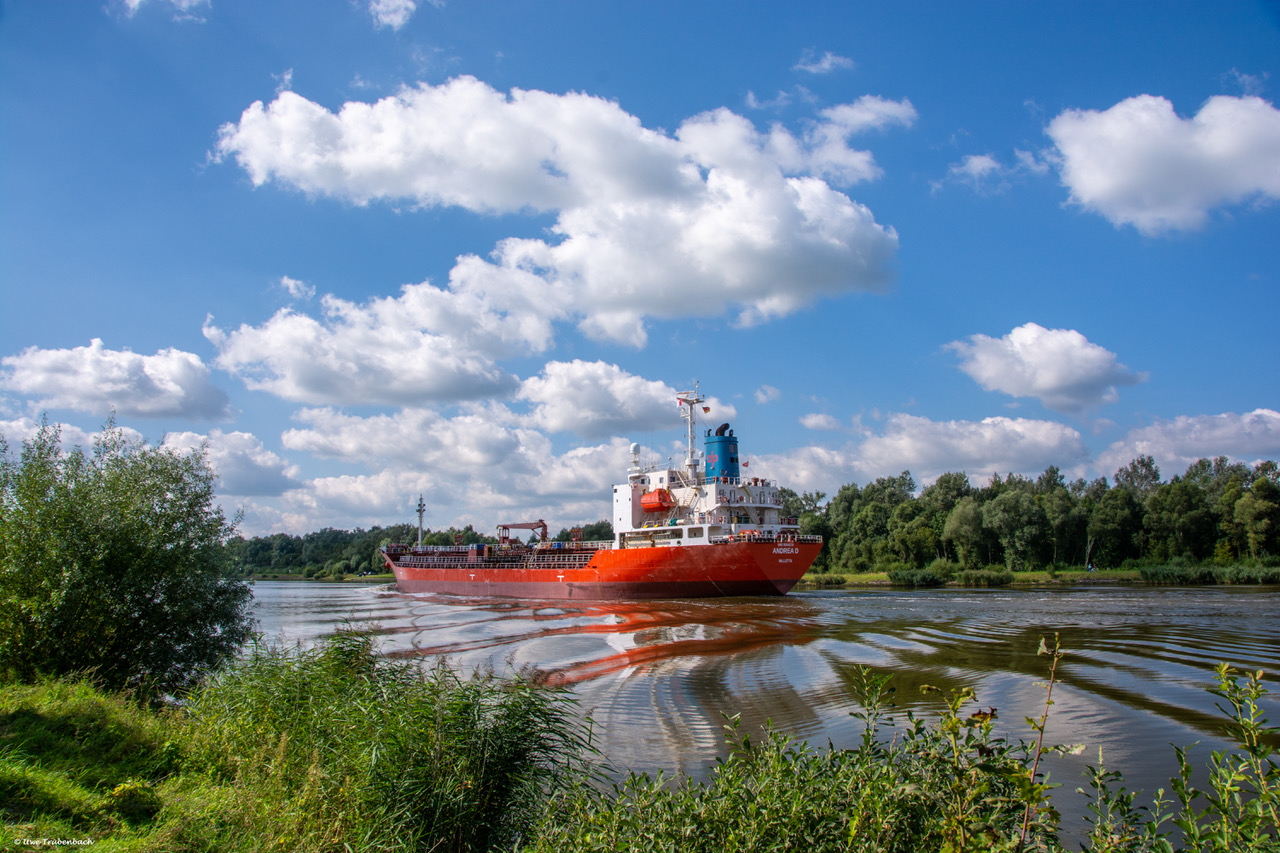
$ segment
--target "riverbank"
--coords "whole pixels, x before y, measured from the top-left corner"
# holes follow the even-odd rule
[[[871,587],[1022,587],[1100,585],[1124,585],[1163,586],[1257,584],[1280,585],[1280,566],[1257,563],[1239,563],[1223,565],[1183,563],[1155,564],[1117,569],[1091,570],[1083,567],[1029,571],[1009,571],[995,566],[977,570],[957,570],[952,565],[939,570],[933,567],[917,570],[897,569],[889,571],[860,573],[820,573],[806,575],[796,587],[802,589],[829,589]]]
[[[1047,807],[1047,787],[1036,773],[1039,746],[995,736],[992,711],[977,705],[971,690],[932,692],[936,723],[908,725],[888,710],[890,679],[862,667],[851,684],[865,734],[853,749],[797,747],[781,731],[751,740],[733,718],[726,729],[730,752],[705,782],[668,782],[634,774],[610,790],[590,783],[599,767],[567,695],[524,679],[460,678],[444,667],[425,668],[376,657],[367,638],[347,633],[312,651],[258,651],[195,692],[184,708],[150,709],[82,682],[53,681],[0,687],[0,843],[16,848],[42,838],[114,851],[330,851],[339,849],[597,851],[641,849],[722,850],[814,850],[1014,850],[1022,836],[1036,849],[1057,852],[1058,815]],[[1277,736],[1257,723],[1259,682],[1220,669],[1217,688],[1251,752],[1229,752],[1209,785],[1219,805],[1175,785],[1173,803],[1150,817],[1120,787],[1122,780],[1106,771],[1093,774],[1095,827],[1083,848],[1090,851],[1154,850],[1171,812],[1191,836],[1204,835],[1190,850],[1244,850],[1277,832],[1275,812],[1280,773],[1255,746]],[[1052,686],[1056,654],[1042,645],[1040,662]],[[896,722],[897,736],[887,741],[875,733]],[[1222,796],[1227,784],[1244,797]]]
[[[1137,570],[1069,570],[1056,572],[1040,571],[1013,572],[1013,581],[1002,586],[1054,586],[1144,584],[1141,572]],[[819,575],[823,580],[815,582],[806,577],[797,588],[813,589],[828,588],[888,587],[895,585],[886,571],[848,574]],[[948,581],[941,586],[957,588],[973,585],[958,581]],[[842,578],[844,582],[835,582],[833,578]]]

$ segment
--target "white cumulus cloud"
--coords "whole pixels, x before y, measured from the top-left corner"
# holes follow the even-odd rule
[[[765,404],[781,398],[782,392],[777,388],[767,384],[759,387],[754,393],[754,398],[757,403],[761,404]]]
[[[0,435],[7,444],[11,454],[20,454],[22,442],[33,438],[39,430],[40,424],[36,419],[26,417],[0,421]],[[94,443],[101,436],[101,432],[91,433],[72,424],[52,422],[59,431],[61,448],[68,451],[78,447],[90,454]],[[128,427],[116,426],[129,442],[143,442],[144,438],[140,432]]]
[[[1069,189],[1072,201],[1109,219],[1115,226],[1130,224],[1146,235],[1201,228],[1213,209],[1254,199],[1280,199],[1280,111],[1259,97],[1217,96],[1209,99],[1192,119],[1178,116],[1169,100],[1147,94],[1125,99],[1107,110],[1067,110],[1052,120],[1046,130],[1058,148],[1062,182]]]
[[[888,416],[882,431],[837,449],[818,446],[801,447],[787,453],[763,456],[758,459],[760,472],[798,491],[821,490],[830,494],[846,483],[866,483],[883,476],[894,476],[908,469],[919,486],[934,480],[944,472],[965,471],[973,480],[982,480],[994,473],[1018,473],[1032,477],[1053,464],[1078,476],[1084,473],[1089,455],[1079,431],[1052,421],[995,417],[974,421],[936,421],[923,417],[899,413]]]
[[[161,0],[162,4],[174,8],[175,20],[188,20],[203,23],[203,19],[196,14],[195,10],[201,7],[210,5],[210,0]],[[132,17],[148,0],[121,0],[128,16]]]
[[[890,415],[882,434],[867,438],[859,448],[856,466],[869,479],[911,469],[918,482],[927,482],[948,471],[965,471],[975,478],[997,472],[1030,475],[1039,473],[1051,464],[1067,470],[1077,469],[1087,461],[1088,452],[1078,431],[1057,422],[1018,418],[992,417],[977,421],[937,421],[905,414]]]
[[[550,341],[550,325],[534,313],[515,314],[495,311],[485,297],[463,287],[444,290],[425,283],[404,286],[399,297],[375,298],[361,305],[328,295],[321,298],[321,318],[284,308],[259,327],[246,324],[228,332],[206,320],[204,335],[218,348],[217,367],[242,377],[250,388],[267,391],[283,398],[306,403],[347,405],[377,403],[407,405],[432,400],[470,399],[513,391],[518,381],[495,364],[495,358],[546,348]]]
[[[280,285],[293,299],[309,300],[315,295],[315,287],[303,281],[292,278],[286,275],[281,277]]]
[[[532,305],[537,322],[574,318],[589,336],[641,346],[646,342],[646,317],[714,316],[734,308],[739,324],[749,325],[794,312],[825,296],[887,287],[898,235],[820,176],[850,183],[880,174],[870,153],[849,148],[848,136],[867,129],[909,125],[916,114],[910,104],[869,97],[827,110],[799,139],[780,127],[762,134],[749,121],[724,108],[689,118],[671,135],[645,128],[615,103],[585,94],[516,90],[504,94],[471,77],[459,77],[437,86],[422,84],[373,103],[349,102],[335,113],[292,92],[281,92],[271,104],[256,103],[220,129],[216,158],[233,158],[258,186],[269,181],[356,204],[407,199],[421,206],[455,206],[478,212],[554,212],[548,239],[502,239],[487,259],[466,255],[450,274],[450,288],[489,297],[495,310],[515,310],[513,303]]]
[[[535,440],[532,431],[522,431],[513,427],[514,417],[499,407],[447,418],[430,409],[409,407],[392,414],[363,417],[351,415],[331,408],[303,409],[294,416],[307,427],[284,431],[281,443],[290,450],[306,451],[322,457],[367,464],[389,461],[414,470],[432,469],[453,474],[466,474],[500,467],[508,471],[514,468],[527,469],[528,465],[520,457],[521,446]]]
[[[571,362],[548,362],[540,375],[525,380],[518,396],[536,405],[530,419],[538,427],[550,432],[572,432],[585,438],[597,438],[664,429],[677,430],[681,423],[676,402],[678,390],[663,383],[636,376],[613,364],[575,360]]]
[[[229,401],[226,393],[212,384],[208,367],[194,354],[171,348],[160,350],[154,355],[144,355],[125,350],[106,350],[101,339],[94,338],[88,346],[65,349],[42,349],[32,346],[18,354],[0,359],[0,388],[35,397],[37,406],[70,409],[102,415],[114,408],[120,416],[175,417],[191,419],[223,419],[229,417]]]
[[[800,419],[801,425],[809,429],[832,431],[840,429],[840,422],[834,417],[828,414],[820,413],[812,413],[804,415]]]
[[[389,27],[396,31],[405,25],[416,9],[417,4],[416,0],[369,0],[369,10],[377,27]]]
[[[1105,472],[1115,471],[1141,455],[1150,455],[1155,459],[1165,477],[1181,473],[1195,460],[1223,455],[1251,464],[1267,459],[1280,461],[1280,412],[1270,409],[1260,408],[1244,414],[1228,413],[1213,415],[1178,416],[1172,420],[1160,420],[1148,426],[1132,430],[1122,439],[1109,446],[1098,458],[1098,470]]]
[[[1016,397],[1036,397],[1049,409],[1071,413],[1079,412],[1117,400],[1117,386],[1138,384],[1146,379],[1146,374],[1135,374],[1119,363],[1115,354],[1092,342],[1076,330],[1044,328],[1035,323],[1026,323],[999,339],[976,333],[967,341],[954,341],[946,346],[961,357],[960,368],[987,390],[1000,391]]]
[[[165,436],[162,446],[181,451],[187,451],[205,445],[207,458],[218,477],[218,490],[220,494],[239,496],[276,496],[300,485],[297,479],[298,469],[264,446],[256,436],[242,431],[225,432],[215,429],[206,435],[193,432],[173,432]]]
[[[390,415],[359,417],[328,408],[300,410],[294,417],[306,426],[286,431],[281,440],[286,448],[364,466],[370,473],[322,477],[284,495],[283,513],[295,521],[309,519],[300,529],[311,529],[336,506],[351,506],[362,523],[383,523],[370,507],[402,505],[407,494],[426,493],[429,523],[444,525],[474,522],[483,530],[500,521],[524,520],[541,517],[566,524],[607,517],[612,484],[625,477],[629,440],[621,437],[556,453],[546,435],[524,424],[521,417],[500,406],[490,404],[450,418],[428,409],[406,409]]]
[[[806,51],[802,58],[792,69],[818,75],[830,73],[836,70],[850,70],[854,68],[856,63],[851,59],[826,50],[821,57],[814,57],[814,51]]]

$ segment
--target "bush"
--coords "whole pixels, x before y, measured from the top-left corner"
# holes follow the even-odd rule
[[[934,587],[941,586],[946,583],[946,578],[939,576],[929,569],[917,569],[900,568],[889,570],[887,573],[890,583],[897,586],[922,587]]]
[[[1006,586],[1014,581],[1015,577],[1014,573],[1002,567],[988,567],[984,569],[976,569],[962,570],[955,575],[954,581],[963,586],[990,587]]]
[[[1222,584],[1280,584],[1280,567],[1268,567],[1264,565],[1235,564],[1227,566],[1214,566],[1212,573],[1216,582]]]
[[[840,574],[828,573],[816,573],[814,574],[805,576],[804,580],[818,586],[843,586],[847,581],[846,577]]]
[[[621,850],[661,850],[718,853],[725,851],[874,851],[880,853],[938,850],[970,851],[1012,850],[1030,797],[1041,787],[1028,783],[1030,761],[1027,746],[993,736],[994,713],[961,714],[960,707],[974,699],[971,689],[950,696],[938,724],[929,727],[914,717],[892,741],[876,734],[895,723],[884,716],[889,679],[859,668],[857,678],[865,728],[861,746],[850,750],[814,749],[770,730],[758,743],[740,735],[736,716],[725,727],[730,753],[703,783],[632,774],[608,793],[584,789],[569,793],[540,825],[527,849],[533,853],[610,853]],[[1033,815],[1025,849],[1043,850],[1054,840],[1046,814]]]
[[[1174,585],[1210,584],[1215,582],[1214,569],[1207,566],[1177,565],[1168,564],[1156,566],[1141,566],[1139,570],[1141,578],[1144,582],[1151,584]]]
[[[954,575],[958,568],[956,564],[945,558],[937,558],[930,563],[927,570],[939,577],[946,579],[951,579]]]
[[[181,453],[131,440],[109,421],[89,456],[78,447],[68,453],[61,448],[59,429],[45,421],[15,459],[0,436],[0,670],[27,682],[40,673],[59,675],[91,670],[103,686],[179,691],[234,654],[247,639],[251,626],[249,585],[232,574],[224,546],[233,529],[214,502],[214,475],[202,450]]]

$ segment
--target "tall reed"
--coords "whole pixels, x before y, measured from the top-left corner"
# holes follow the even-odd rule
[[[566,693],[533,684],[528,678],[500,679],[482,672],[465,679],[443,663],[430,667],[378,657],[368,635],[344,631],[313,651],[260,648],[193,694],[190,703],[190,764],[246,796],[223,806],[223,823],[260,839],[271,836],[289,839],[288,849],[318,851],[347,849],[473,851],[511,848],[540,814],[545,797],[578,780],[590,747]]]

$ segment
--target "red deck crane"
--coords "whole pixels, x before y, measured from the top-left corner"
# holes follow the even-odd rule
[[[510,539],[510,529],[519,529],[540,530],[540,541],[545,543],[548,539],[547,525],[544,520],[539,519],[538,521],[503,524],[497,526],[499,545],[502,546],[513,544],[514,540]]]

